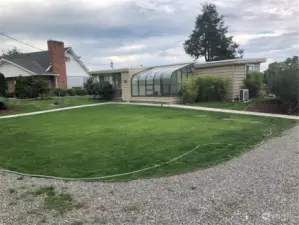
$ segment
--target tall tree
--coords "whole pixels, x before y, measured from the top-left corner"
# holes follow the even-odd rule
[[[5,52],[2,50],[2,57],[10,56],[14,56],[17,55],[22,54],[21,50],[20,52],[15,46],[14,48]]]
[[[224,16],[219,14],[216,9],[216,5],[207,3],[202,5],[202,14],[198,15],[197,20],[196,18],[195,28],[192,33],[189,37],[189,39],[184,42],[184,48],[186,53],[197,59],[200,57],[204,56],[206,61],[212,61],[238,58],[243,56],[243,49],[239,49],[239,45],[233,41],[233,36],[226,36],[228,32],[228,27],[224,25]]]

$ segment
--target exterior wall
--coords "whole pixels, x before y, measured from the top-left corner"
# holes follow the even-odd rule
[[[13,94],[15,91],[15,82],[14,84],[15,80],[14,78],[8,78],[7,80],[8,88],[8,92],[9,94]]]
[[[204,68],[196,68],[195,73],[195,75],[199,76],[200,75],[212,75],[225,77],[229,77],[232,81],[229,83],[227,99],[232,100],[236,98],[239,98],[239,94],[241,86],[243,85],[243,81],[246,77],[246,65],[248,64],[237,64],[235,65],[223,66]],[[257,63],[253,65],[255,65],[255,69],[256,71],[260,71],[260,63]]]
[[[131,79],[133,75],[139,72],[145,70],[143,69],[129,69],[129,71],[127,72],[122,72],[121,74],[122,98],[123,101],[131,101],[133,98],[131,95]],[[139,97],[133,97],[135,98],[138,99]]]
[[[57,79],[57,83],[59,88],[67,88],[67,81],[66,68],[64,48],[64,43],[63,42],[55,41],[50,40],[49,42],[48,40],[48,54],[51,62],[52,68],[52,72],[54,72],[59,75],[58,76]]]
[[[66,54],[65,52],[65,57],[69,57],[71,61],[67,61],[66,64],[67,82],[67,86],[68,88],[77,87],[83,87],[83,85],[90,76],[89,74],[80,64],[75,58],[72,54],[67,52]]]
[[[232,98],[233,100],[233,82],[234,78],[233,71],[233,66],[221,66],[217,67],[201,68],[196,68],[195,70],[195,74],[196,76],[203,75],[211,75],[223,77],[227,77],[231,79],[231,82],[229,83],[228,90],[227,98],[231,100]],[[245,68],[244,71],[245,73]]]
[[[20,75],[23,76],[30,76],[31,74],[25,70],[22,69],[10,63],[4,62],[0,65],[0,72],[7,78],[12,77],[16,77]]]
[[[234,98],[239,98],[240,93],[240,89],[243,84],[243,81],[246,77],[246,64],[242,64],[238,65],[235,65],[234,67],[234,71],[233,88],[233,94]],[[255,65],[255,71],[260,71],[260,64],[259,63],[255,64],[252,65]]]

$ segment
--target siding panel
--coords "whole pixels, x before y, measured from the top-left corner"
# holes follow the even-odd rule
[[[5,62],[0,65],[0,71],[6,78],[13,77],[18,77],[19,75],[24,76],[28,76],[32,75],[28,72],[12,64]]]
[[[85,71],[85,70],[75,58],[73,55],[67,52],[66,54],[65,52],[65,56],[70,58],[70,61],[67,61],[66,64],[67,79],[68,83],[68,88],[77,87],[82,87],[84,82],[86,81],[86,78],[89,78],[89,73]]]

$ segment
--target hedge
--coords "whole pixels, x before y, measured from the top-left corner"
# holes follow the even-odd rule
[[[246,77],[243,82],[245,89],[246,87],[249,91],[249,96],[250,98],[254,98],[258,97],[261,89],[262,85],[263,74],[260,72],[256,71],[252,71],[247,74]]]
[[[230,79],[216,76],[212,76],[202,75],[201,76],[188,78],[189,79],[184,80],[180,91],[179,93],[183,98],[185,102],[186,98],[188,102],[214,101],[221,101],[225,99],[227,94],[228,86]]]

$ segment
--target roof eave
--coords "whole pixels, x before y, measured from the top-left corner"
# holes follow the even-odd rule
[[[226,60],[214,61],[210,62],[200,63],[195,63],[194,66],[196,68],[203,68],[219,66],[225,66],[241,64],[248,64],[263,63],[267,61],[267,59],[265,58],[254,58],[250,59],[244,59]]]

